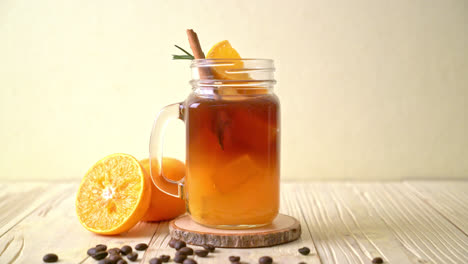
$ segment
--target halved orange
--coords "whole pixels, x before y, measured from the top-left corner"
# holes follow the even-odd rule
[[[76,213],[81,224],[88,230],[95,233],[106,235],[110,235],[119,234],[129,230],[140,221],[145,214],[149,206],[151,198],[151,184],[149,176],[144,170],[138,160],[130,155],[118,153],[110,155],[102,159],[92,166],[83,178],[77,193],[76,200]]]

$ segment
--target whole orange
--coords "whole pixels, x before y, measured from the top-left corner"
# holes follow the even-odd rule
[[[143,221],[160,221],[172,219],[186,212],[186,209],[184,200],[165,194],[152,183],[151,182],[152,189],[150,206],[142,220]],[[184,163],[174,158],[163,158],[163,168],[165,177],[175,181],[181,180],[185,174],[185,167]],[[149,159],[140,160],[141,165],[148,174],[150,174],[149,167]],[[159,168],[157,164],[153,164],[152,169],[153,174],[159,174]]]

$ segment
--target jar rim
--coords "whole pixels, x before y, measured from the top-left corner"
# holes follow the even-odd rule
[[[217,58],[215,59],[198,59],[192,60],[191,66],[192,74],[192,79],[191,83],[193,87],[202,86],[227,86],[239,88],[257,86],[262,87],[274,85],[276,82],[274,78],[275,67],[273,59],[241,58]]]
[[[224,66],[223,63],[236,62],[244,62],[245,68],[251,68],[268,70],[275,71],[274,64],[274,59],[252,58],[212,58],[204,59],[195,59],[191,61],[190,68],[209,67],[220,67]]]

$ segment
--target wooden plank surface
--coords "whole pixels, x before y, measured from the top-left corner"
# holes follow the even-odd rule
[[[0,185],[0,206],[1,210],[0,219],[0,237],[14,226],[14,224],[18,222],[29,214],[38,207],[40,203],[49,198],[51,193],[46,190],[51,185],[42,183],[17,183],[19,184]]]
[[[449,181],[445,182],[407,182],[406,184],[423,200],[439,212],[451,222],[462,230],[466,234],[468,234],[468,181]]]
[[[370,263],[372,258],[379,256],[389,263],[464,263],[468,261],[468,237],[450,222],[419,198],[401,183],[374,184],[312,184],[302,186],[299,198],[306,207],[304,212],[321,259],[323,263]]]
[[[208,258],[195,258],[200,264],[229,263],[228,257],[232,255],[240,255],[244,263],[258,263],[258,257],[265,255],[273,256],[275,263],[298,263],[302,261],[309,264],[328,263],[371,263],[371,259],[377,256],[384,258],[387,263],[468,263],[468,242],[467,229],[468,211],[467,182],[415,182],[393,183],[319,183],[283,183],[281,191],[281,212],[296,217],[302,224],[302,235],[300,239],[291,243],[268,248],[248,249],[218,249]],[[85,253],[88,248],[100,243],[104,243],[111,247],[144,242],[149,244],[150,248],[139,256],[140,263],[147,263],[153,257],[165,254],[173,256],[174,250],[166,246],[169,239],[167,222],[149,224],[141,223],[125,234],[109,237],[95,235],[82,228],[75,215],[74,201],[77,184],[17,183],[13,184],[0,184],[0,230],[0,263],[39,263],[45,253],[54,252],[58,254],[62,263],[97,263]],[[303,246],[308,246],[311,250],[310,256],[302,256],[296,250]]]

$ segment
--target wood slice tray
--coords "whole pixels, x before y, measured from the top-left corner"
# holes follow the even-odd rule
[[[175,219],[170,222],[169,227],[172,238],[178,239],[184,241],[189,244],[197,245],[210,244],[216,247],[229,248],[251,248],[272,246],[289,242],[298,239],[301,234],[301,227],[299,221],[293,217],[282,214],[279,214],[277,218],[269,225],[257,228],[250,229],[232,230],[211,228],[206,226],[201,225],[195,222],[187,215],[182,216]]]

